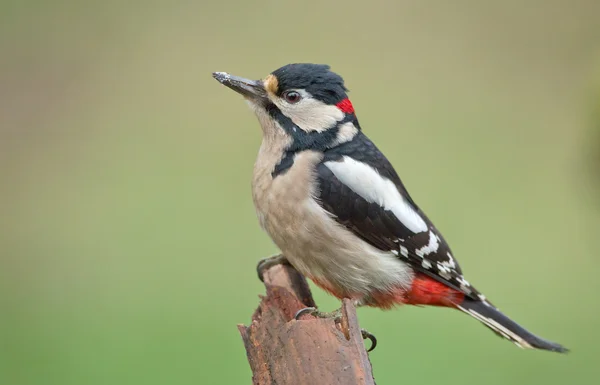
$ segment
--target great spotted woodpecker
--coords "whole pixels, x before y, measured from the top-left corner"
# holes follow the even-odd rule
[[[400,304],[442,306],[457,309],[475,318],[499,335],[521,347],[566,352],[563,346],[534,335],[503,314],[464,278],[460,267],[445,239],[411,197],[392,165],[362,131],[342,78],[326,65],[308,64],[289,64],[274,71],[263,80],[254,81],[219,72],[212,74],[217,81],[243,95],[258,118],[264,136],[255,165],[252,186],[253,198],[260,224],[283,253],[258,265],[260,270],[277,263],[289,263],[317,285],[338,298],[351,298],[357,306],[364,305],[387,309]],[[326,314],[310,308],[312,315],[322,316]]]

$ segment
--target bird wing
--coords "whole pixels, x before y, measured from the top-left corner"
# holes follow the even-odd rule
[[[446,285],[462,292],[473,299],[481,299],[480,293],[464,279],[459,265],[452,255],[449,246],[438,231],[410,197],[390,163],[367,137],[361,134],[345,145],[326,151],[323,161],[317,166],[318,193],[316,197],[322,207],[331,214],[334,219],[362,239],[380,250],[390,251],[417,270]]]

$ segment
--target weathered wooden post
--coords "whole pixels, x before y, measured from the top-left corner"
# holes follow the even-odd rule
[[[253,374],[253,385],[375,385],[371,365],[365,349],[354,306],[350,300],[344,300],[342,323],[336,324],[332,319],[320,319],[310,316],[303,316],[301,320],[293,320],[295,313],[299,310],[308,306],[315,306],[309,287],[304,277],[290,266],[277,265],[263,273],[266,292],[252,318],[252,322],[249,326],[237,325],[242,337]]]

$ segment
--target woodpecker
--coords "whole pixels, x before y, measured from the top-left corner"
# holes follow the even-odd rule
[[[262,129],[262,141],[254,167],[252,183],[253,200],[260,224],[283,254],[263,261],[258,266],[259,272],[275,264],[288,263],[323,289],[340,299],[349,298],[358,306],[368,306],[388,309],[401,304],[439,306],[457,309],[475,318],[496,333],[522,348],[538,349],[564,353],[567,348],[534,335],[503,314],[466,279],[446,240],[411,197],[392,165],[376,146],[363,132],[341,76],[333,72],[328,65],[297,63],[283,66],[261,80],[250,80],[221,72],[212,73],[215,79],[243,96],[257,117]],[[308,312],[316,316],[332,316],[340,313],[322,313],[310,307]]]

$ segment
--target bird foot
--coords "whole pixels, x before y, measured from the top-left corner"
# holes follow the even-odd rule
[[[284,265],[290,265],[289,261],[281,254],[262,259],[258,262],[257,267],[257,271],[258,277],[262,283],[264,281],[264,272],[274,266],[279,264]]]
[[[308,307],[300,310],[295,314],[294,319],[297,320],[303,315],[308,314],[318,318],[332,319],[337,323],[341,323],[342,314],[342,310],[341,308],[331,312],[322,312],[317,309],[313,307]],[[361,329],[361,334],[363,339],[368,339],[371,341],[371,345],[367,352],[373,351],[377,345],[377,341],[376,337],[365,329]]]

